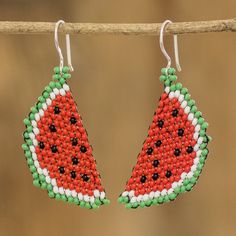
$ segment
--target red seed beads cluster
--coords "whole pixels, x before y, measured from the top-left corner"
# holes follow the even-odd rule
[[[86,195],[93,196],[93,191],[97,188],[100,192],[105,191],[101,185],[99,174],[96,169],[95,161],[92,155],[92,149],[88,142],[87,134],[82,124],[81,119],[77,111],[77,108],[69,90],[65,95],[66,96],[58,95],[52,102],[52,103],[44,113],[44,117],[37,123],[40,132],[36,137],[39,145],[36,148],[36,153],[42,169],[45,168],[49,171],[50,178],[56,178],[58,187],[62,187],[65,189],[76,190],[76,192]]]
[[[143,148],[138,157],[138,161],[135,167],[126,187],[125,191],[135,190],[134,194],[136,197],[141,194],[149,193],[152,191],[167,189],[167,190],[171,188],[171,184],[175,181],[179,181],[180,177],[183,172],[189,172],[196,154],[193,148],[197,141],[193,139],[194,127],[188,119],[184,111],[180,106],[180,102],[175,98],[170,100],[167,93],[163,93],[151,125],[148,132],[148,136],[144,143]]]
[[[198,177],[196,173],[197,165],[200,161],[199,157],[204,156],[208,153],[206,146],[208,142],[208,137],[205,133],[207,126],[200,114],[195,107],[195,103],[190,97],[185,88],[180,84],[172,84],[177,78],[173,69],[167,70],[163,68],[163,75],[161,78],[165,83],[165,90],[161,97],[157,108],[154,115],[152,123],[149,128],[148,135],[143,145],[141,153],[138,156],[137,163],[133,169],[132,174],[127,183],[125,190],[118,201],[125,203],[128,208],[135,208],[139,206],[149,206],[155,204],[162,203],[166,201],[174,200],[181,191],[190,190],[196,181],[194,174]],[[187,186],[187,188],[180,190],[181,186]]]
[[[38,103],[33,117],[30,115],[25,121],[27,128],[32,126],[32,132],[27,132],[30,140],[32,141],[32,145],[23,145],[25,151],[31,151],[34,166],[36,167],[36,172],[41,178],[37,182],[41,187],[44,182],[52,187],[49,187],[49,195],[57,198],[66,200],[88,208],[96,208],[100,205],[109,201],[105,197],[105,191],[101,184],[100,175],[96,168],[96,162],[92,154],[92,148],[89,143],[86,131],[83,126],[81,117],[77,110],[77,106],[73,98],[66,80],[70,77],[68,73],[68,68],[64,67],[61,75],[59,68],[55,68],[54,80],[58,82],[51,82],[43,94],[44,100],[40,101],[40,110]]]

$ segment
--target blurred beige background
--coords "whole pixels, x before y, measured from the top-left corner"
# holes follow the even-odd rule
[[[98,211],[91,211],[49,199],[46,192],[33,186],[32,178],[27,166],[21,146],[23,141],[21,135],[24,127],[22,122],[44,87],[50,81],[53,67],[58,64],[58,57],[54,46],[53,35],[0,35],[1,74],[0,79],[0,143],[1,147],[0,170],[0,235],[30,235],[39,236],[43,235],[118,236],[197,235],[236,235],[235,221],[236,213],[236,185],[235,181],[236,151],[235,139],[236,101],[235,89],[236,85],[235,69],[236,63],[236,33],[210,33],[208,34],[184,35],[179,36],[180,58],[183,71],[179,75],[179,81],[188,87],[198,106],[210,124],[209,133],[213,138],[213,142],[209,145],[210,154],[200,180],[192,192],[182,195],[174,202],[160,206],[134,210],[127,210],[117,203],[117,197],[123,189],[144,139],[158,99],[163,89],[158,79],[161,68],[167,64],[159,49],[158,37],[120,36],[88,36],[76,35],[72,37],[72,52],[75,71],[70,83],[89,135],[108,196],[111,201],[111,205],[102,207]],[[196,1],[172,0],[127,0],[111,1],[107,0],[67,1],[0,0],[0,20],[49,21],[56,21],[60,19],[71,22],[105,22],[109,23],[162,22],[166,19],[182,21],[225,19],[235,17],[236,2],[232,0],[224,1],[218,0],[210,1],[200,0]],[[168,52],[173,52],[172,37],[165,37]]]

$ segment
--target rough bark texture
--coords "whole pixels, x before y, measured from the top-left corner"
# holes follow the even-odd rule
[[[59,31],[63,33],[78,34],[100,34],[135,35],[159,35],[160,29],[162,23],[136,24],[110,24],[88,23],[66,23],[61,26]],[[188,22],[178,22],[170,24],[166,29],[166,34],[177,34],[194,33],[217,32],[236,32],[236,19],[229,19],[227,20],[204,21]],[[54,32],[55,23],[51,22],[20,22],[0,21],[0,33],[11,34],[46,34]]]

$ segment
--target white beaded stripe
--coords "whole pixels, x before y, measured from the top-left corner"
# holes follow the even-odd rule
[[[44,173],[43,172],[41,168],[39,168],[41,167],[37,168],[37,171],[40,175]]]
[[[129,197],[133,197],[134,195],[134,191],[132,189],[129,193]]]
[[[52,100],[56,99],[56,95],[60,95],[65,96],[67,91],[70,91],[69,87],[67,84],[63,84],[63,89],[58,90],[57,88],[53,89],[53,92],[50,93],[50,98],[47,98],[45,103],[42,104],[42,109],[40,109],[38,113],[35,113],[35,120],[31,121],[31,123],[33,127],[33,132],[29,133],[29,136],[33,143],[34,144],[30,146],[30,150],[32,154],[32,157],[34,161],[34,166],[36,167],[38,174],[43,175],[45,176],[45,180],[48,184],[52,184],[54,193],[65,194],[68,198],[69,196],[76,197],[81,201],[83,200],[92,204],[95,202],[95,198],[100,198],[101,200],[105,199],[105,192],[100,192],[98,189],[94,190],[94,196],[83,195],[82,193],[77,193],[75,190],[65,189],[62,187],[58,187],[55,178],[50,178],[48,171],[46,168],[42,169],[39,164],[37,157],[37,155],[35,152],[35,147],[38,146],[38,142],[36,138],[36,137],[40,132],[38,128],[37,127],[37,121],[39,121],[44,115],[44,111],[52,104]]]
[[[40,120],[40,116],[39,113],[36,113],[35,116],[35,120],[38,121]]]
[[[45,167],[43,170],[43,174],[46,176],[50,175],[49,174],[47,169]]]
[[[56,88],[54,88],[53,91],[55,95],[58,95],[59,94],[59,90]]]
[[[39,111],[39,114],[41,117],[44,116],[44,112],[41,108]]]
[[[32,139],[34,140],[32,141],[34,146],[37,146],[38,145],[38,141],[36,139]]]
[[[190,107],[188,106],[186,106],[184,110],[184,111],[187,115],[190,111]]]
[[[192,122],[193,125],[196,126],[198,122],[198,119],[196,118],[194,118]]]
[[[199,133],[197,132],[195,132],[193,137],[196,141],[198,139],[199,135]]]
[[[189,111],[191,110],[189,106],[187,106],[187,101],[184,100],[184,96],[182,94],[181,95],[179,89],[174,92],[170,92],[170,88],[166,86],[165,91],[165,92],[169,94],[169,98],[171,99],[175,97],[179,100],[180,103],[182,108],[183,108],[185,113],[188,114],[188,120],[192,121],[192,125],[195,126],[195,132],[193,136],[193,137],[197,142],[197,143],[194,147],[194,151],[196,151],[196,156],[193,161],[194,163],[191,167],[190,171],[188,173],[184,172],[181,175],[181,179],[177,182],[173,182],[170,189],[163,189],[161,192],[159,191],[154,192],[154,196],[152,191],[148,194],[141,195],[141,194],[137,196],[134,195],[134,190],[128,191],[123,192],[121,196],[124,197],[129,197],[131,203],[139,202],[149,200],[151,200],[160,196],[164,196],[173,192],[175,188],[180,187],[183,185],[183,180],[192,178],[199,162],[199,158],[201,154],[202,150],[199,149],[199,145],[203,142],[203,138],[199,137],[200,125],[196,123],[198,123],[198,122],[197,118],[194,118],[194,114]]]
[[[170,91],[170,87],[166,87],[164,91],[168,94]]]
[[[65,91],[69,91],[70,90],[68,85],[66,83],[65,85],[64,83],[63,88]]]
[[[47,97],[46,102],[47,106],[50,106],[52,102],[52,100],[48,98]]]
[[[37,123],[34,119],[33,121],[32,119],[31,124],[33,127],[37,127]]]
[[[179,98],[180,94],[180,92],[181,91],[177,90],[175,92],[175,97],[178,98]]]
[[[35,127],[34,129],[33,127],[33,133],[36,135],[40,134],[39,133],[39,129]]]
[[[181,176],[182,176],[181,180],[177,182],[173,182],[171,188],[167,190],[168,189],[163,189],[162,191],[158,191],[154,192],[153,191],[148,194],[141,195],[135,196],[132,194],[134,196],[130,197],[130,192],[132,191],[126,191],[122,193],[122,197],[126,197],[129,196],[131,204],[132,203],[139,202],[149,200],[153,200],[151,199],[158,198],[160,196],[165,196],[170,194],[173,193],[175,188],[180,187],[183,185],[183,180],[187,177],[188,174],[184,172]],[[191,176],[192,176],[192,173],[188,175]]]
[[[181,106],[180,104],[181,108],[183,108],[184,109],[187,105],[187,101],[184,100],[181,104]]]
[[[35,139],[35,134],[33,133],[29,133],[30,140],[31,138],[32,140]]]
[[[53,101],[54,100],[56,96],[54,92],[52,92],[50,93],[50,97]]]
[[[39,162],[36,160],[35,162],[34,160],[34,164],[37,169],[39,166]]]
[[[60,95],[65,96],[66,92],[64,89],[60,89]]]
[[[184,99],[184,95],[181,94],[178,98],[179,102],[181,103]]]
[[[194,115],[195,114],[191,113],[188,115],[188,120],[191,121],[193,121],[194,117]]]
[[[172,99],[175,97],[175,93],[174,92],[170,92],[169,94],[169,98]]]
[[[75,190],[72,190],[71,193],[72,197],[75,197],[73,198],[77,197],[78,194],[77,193]]]
[[[43,110],[47,110],[47,105],[48,104],[44,103],[42,105]]]

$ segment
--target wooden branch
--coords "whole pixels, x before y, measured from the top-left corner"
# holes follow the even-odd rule
[[[159,34],[162,23],[133,24],[111,24],[89,23],[66,23],[60,27],[59,32],[63,33],[78,34],[104,34],[127,35],[159,35]],[[223,20],[207,21],[185,22],[179,22],[173,23],[168,26],[166,30],[166,34],[178,34],[195,33],[218,32],[236,32],[236,18],[234,19]],[[49,34],[54,32],[55,22],[20,22],[0,21],[0,33],[5,34]]]

